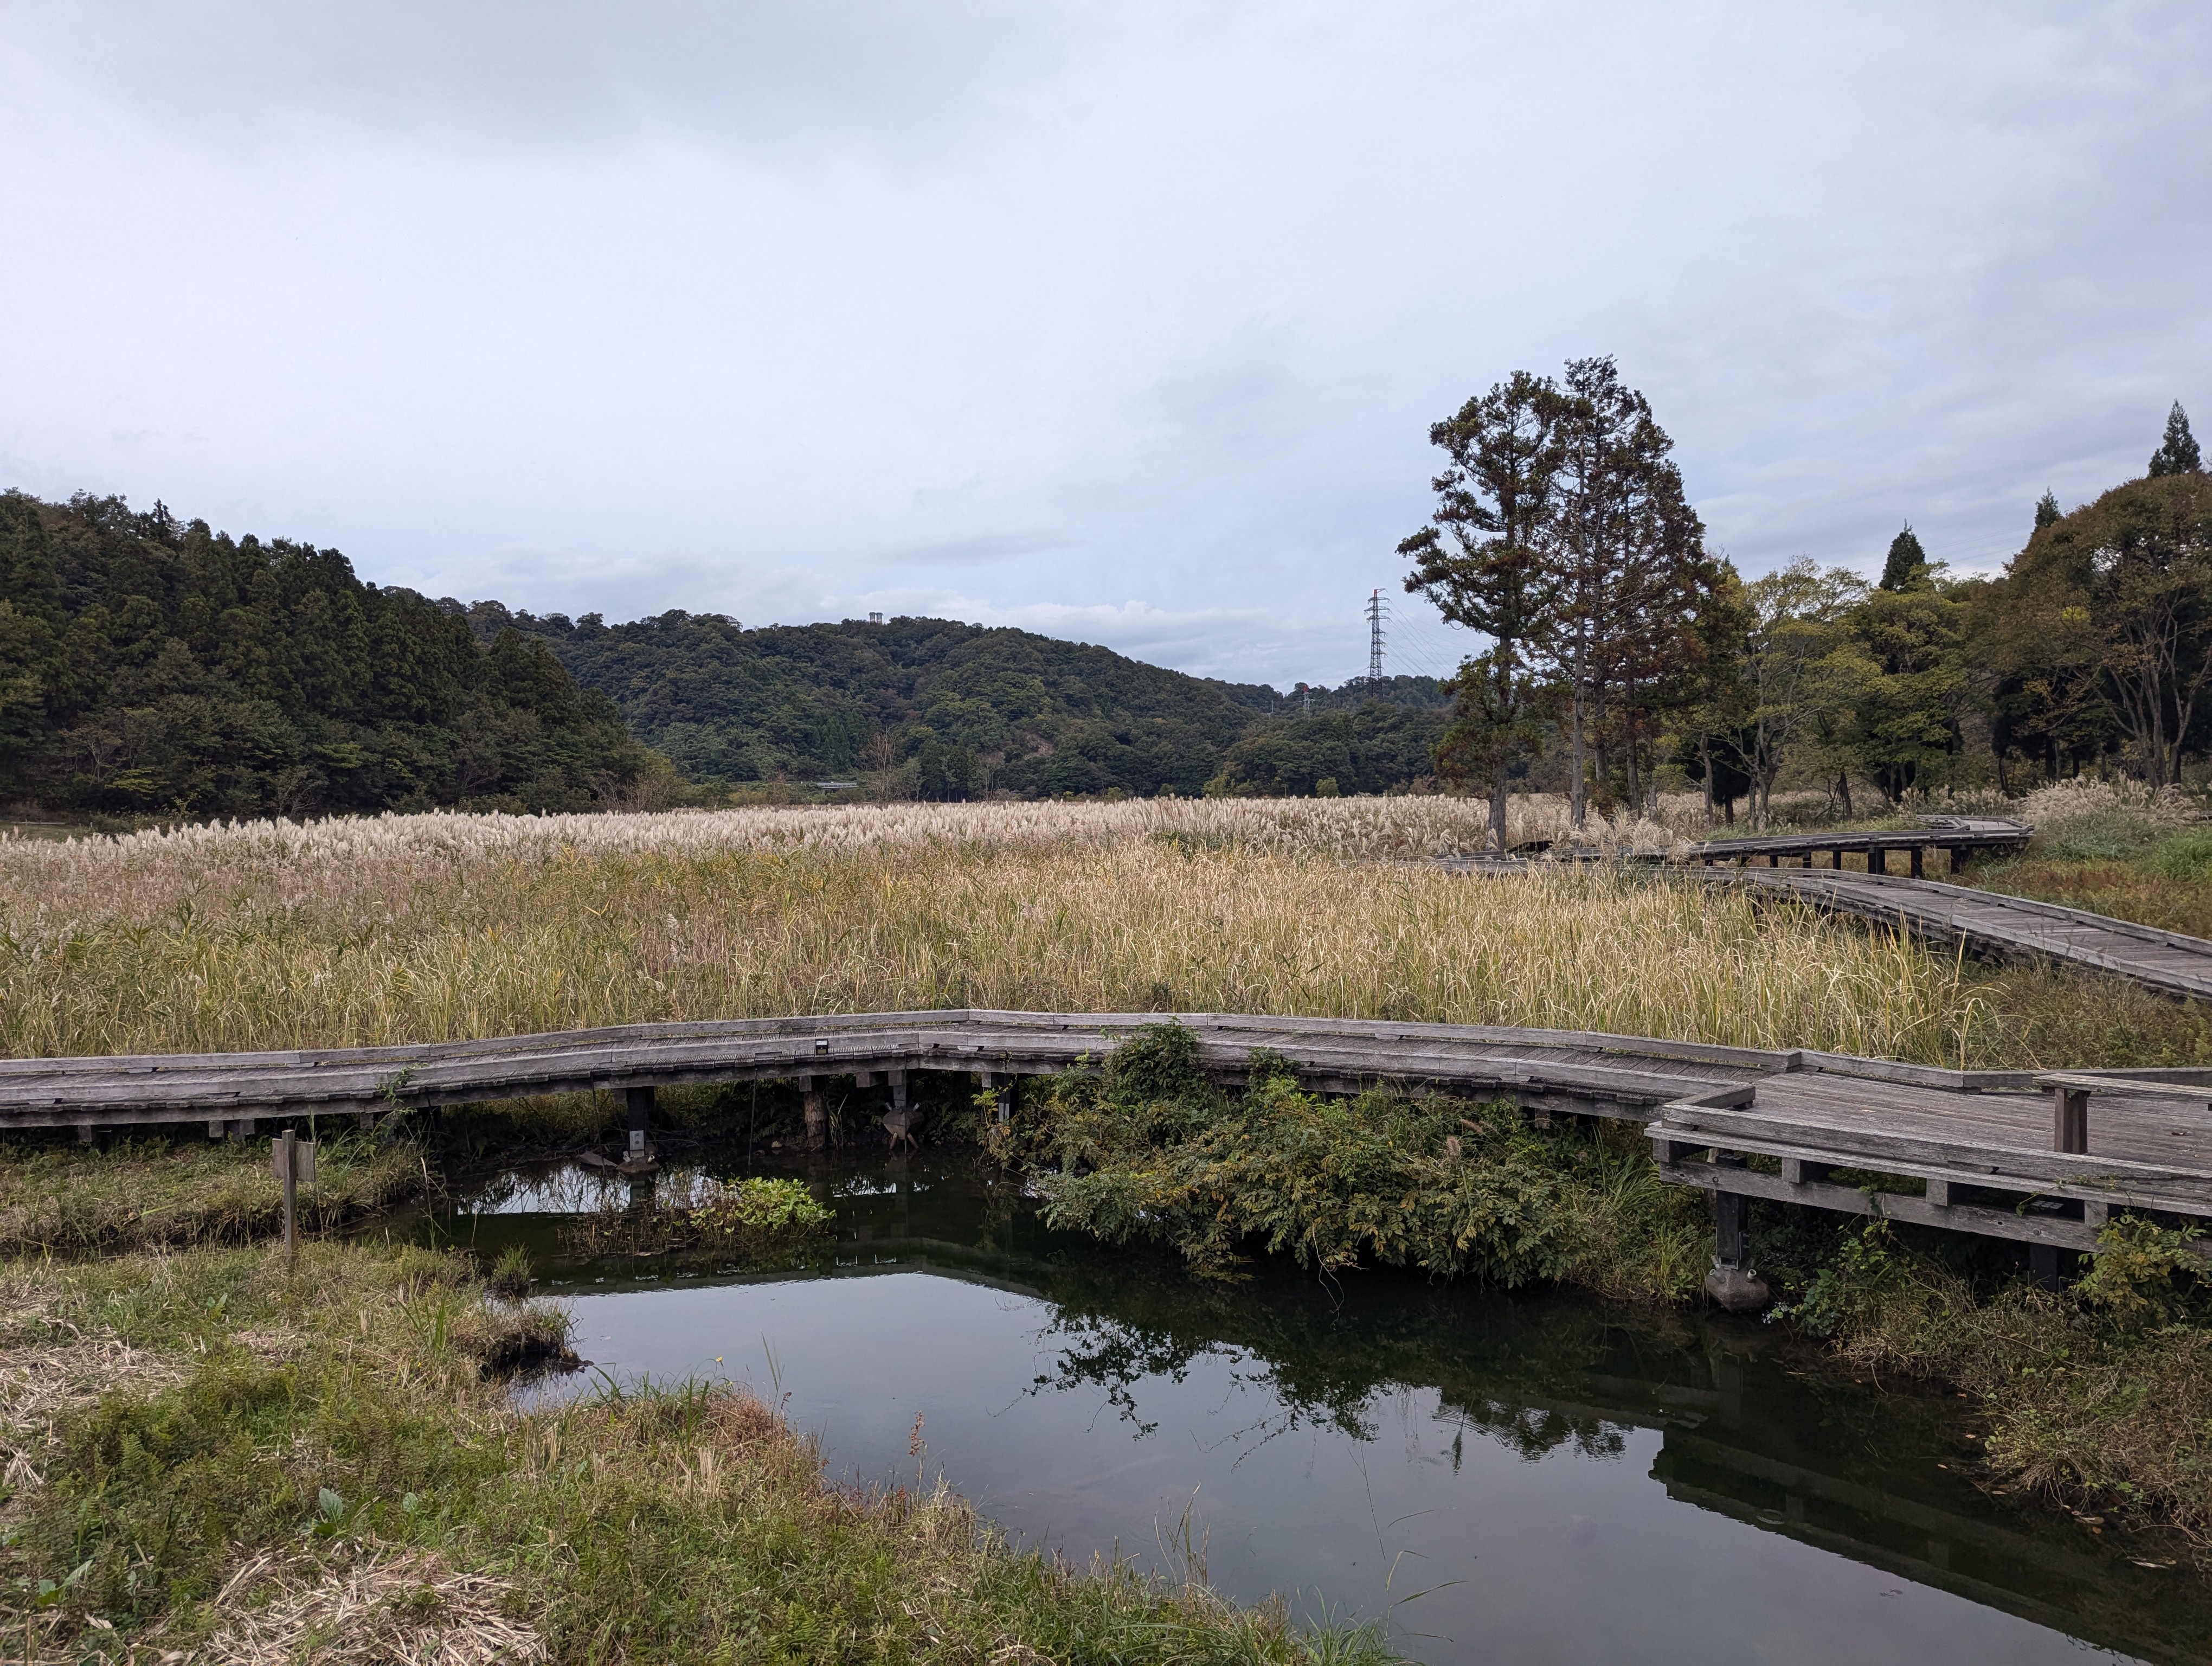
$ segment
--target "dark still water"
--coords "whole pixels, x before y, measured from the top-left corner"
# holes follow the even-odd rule
[[[1226,1289],[1189,1280],[1172,1257],[1118,1252],[1043,1229],[1024,1199],[963,1158],[929,1152],[911,1161],[825,1164],[803,1172],[838,1213],[834,1266],[750,1279],[642,1262],[562,1260],[561,1216],[599,1201],[606,1183],[574,1168],[502,1176],[441,1225],[483,1252],[526,1243],[549,1292],[573,1308],[580,1353],[618,1381],[727,1377],[750,1383],[821,1441],[832,1474],[871,1482],[943,1477],[1018,1541],[1083,1559],[1115,1549],[1175,1572],[1193,1555],[1214,1588],[1246,1601],[1280,1592],[1297,1613],[1383,1620],[1400,1651],[1422,1660],[1570,1663],[1770,1662],[2017,1666],[2088,1658],[2212,1661],[2212,1599],[2192,1574],[2133,1566],[2166,1553],[1984,1495],[1967,1479],[1975,1450],[1964,1402],[1936,1395],[1877,1395],[1757,1322],[1663,1313],[1562,1295],[1512,1296],[1371,1273],[1329,1286],[1279,1268]],[[586,1371],[538,1388],[540,1395],[592,1393],[600,1378]],[[918,1416],[927,1454],[908,1455]]]

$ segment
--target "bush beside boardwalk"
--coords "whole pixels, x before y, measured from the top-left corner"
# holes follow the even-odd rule
[[[0,1630],[12,1657],[52,1663],[181,1650],[212,1658],[436,1659],[750,1661],[1381,1662],[1385,1652],[1364,1634],[1300,1636],[1277,1611],[1236,1608],[1204,1590],[1146,1580],[1126,1566],[1077,1570],[1010,1549],[952,1495],[926,1486],[868,1493],[824,1486],[818,1453],[760,1401],[724,1388],[607,1395],[559,1408],[516,1413],[493,1366],[557,1341],[559,1316],[490,1301],[459,1258],[414,1249],[310,1243],[295,1279],[270,1250],[204,1250],[87,1262],[16,1262],[0,1269],[0,1420],[9,1453],[0,1491]]]

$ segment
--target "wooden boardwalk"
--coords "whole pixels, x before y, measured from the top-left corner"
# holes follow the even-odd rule
[[[1924,941],[1964,944],[1977,955],[2013,961],[2062,963],[2088,968],[2172,997],[2212,1000],[2212,941],[2058,905],[1925,879],[1925,854],[1943,850],[1956,873],[1971,851],[2015,848],[2033,830],[2013,821],[1938,819],[1921,830],[1864,834],[1824,833],[1765,839],[1714,841],[1686,847],[1671,854],[1631,860],[1661,872],[1684,866],[1710,883],[1784,891],[1818,909],[1904,929]],[[1527,858],[1482,856],[1436,859],[1431,865],[1472,875],[1504,875],[1528,871]],[[1911,876],[1886,873],[1886,851],[1909,853]],[[1869,872],[1842,867],[1844,852],[1866,852]]]
[[[1704,871],[1711,881],[1786,891],[1818,908],[1904,928],[1927,941],[1964,942],[1975,952],[2012,960],[2061,962],[2091,968],[2162,994],[2193,999],[2212,998],[2212,942],[2066,907],[1929,880],[1832,869],[1747,866],[1735,871]]]
[[[1767,1051],[1577,1032],[1355,1020],[1182,1013],[1197,1036],[1200,1063],[1220,1080],[1242,1084],[1261,1048],[1289,1059],[1310,1089],[1345,1093],[1375,1087],[1511,1100],[1540,1118],[1564,1113],[1643,1122],[1666,1177],[1732,1199],[1756,1196],[1947,1227],[2054,1249],[2088,1250],[2113,1208],[2146,1209],[2178,1219],[2212,1219],[2212,1071],[2038,1073],[1952,1071],[1801,1050]],[[263,1122],[355,1116],[541,1094],[617,1090],[627,1095],[638,1147],[659,1086],[769,1079],[793,1083],[812,1100],[834,1079],[885,1089],[902,1106],[917,1072],[976,1078],[985,1087],[1084,1066],[1159,1015],[942,1011],[642,1025],[484,1041],[255,1054],[0,1061],[0,1129],[75,1128],[87,1140],[99,1128],[204,1121],[210,1135],[248,1136]],[[1721,1210],[1720,1258],[1731,1263],[1730,1217],[1741,1238],[1740,1205]]]
[[[1823,856],[1831,868],[1840,869],[1845,853],[1862,855],[1869,872],[1885,873],[1891,855],[1903,855],[1911,877],[1921,877],[1932,854],[1943,853],[1950,873],[1961,873],[1974,857],[1993,852],[2012,854],[2025,847],[2034,833],[2032,825],[1999,818],[1927,817],[1910,829],[1783,835],[1760,835],[1703,841],[1629,860],[1653,862],[1685,860],[1707,865],[1746,865],[1762,860],[1771,866],[1791,860],[1809,866]],[[1540,854],[1554,860],[1595,861],[1607,859],[1600,850],[1539,839],[1515,846],[1510,858],[1490,855],[1454,860],[1454,865],[1494,866]]]
[[[2000,818],[1928,817],[1913,829],[1753,836],[1704,841],[1675,853],[1703,864],[1746,864],[1762,858],[1771,866],[1793,860],[1809,868],[1820,856],[1826,856],[1828,868],[1840,871],[1844,853],[1863,854],[1870,873],[1885,873],[1891,854],[1905,855],[1911,878],[1923,877],[1928,855],[1939,850],[1946,855],[1950,873],[1962,872],[1973,857],[1994,852],[2011,854],[2025,847],[2035,830],[2027,824]]]

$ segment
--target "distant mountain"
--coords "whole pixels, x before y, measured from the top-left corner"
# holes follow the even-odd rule
[[[747,629],[730,618],[674,611],[624,625],[514,612],[496,603],[477,603],[468,612],[481,641],[510,629],[544,641],[578,684],[611,696],[640,739],[668,756],[688,777],[708,784],[897,776],[900,789],[936,799],[999,789],[1026,796],[1106,792],[1199,793],[1212,781],[1235,791],[1303,792],[1333,773],[1342,791],[1379,790],[1428,772],[1428,749],[1443,729],[1444,696],[1432,679],[1399,678],[1378,686],[1315,690],[1310,726],[1300,698],[1263,685],[1225,683],[1146,665],[1104,648],[1016,630],[921,617]],[[1297,743],[1303,727],[1321,751]]]

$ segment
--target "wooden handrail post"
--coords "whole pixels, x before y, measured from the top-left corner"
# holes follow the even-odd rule
[[[297,1250],[296,1208],[297,1170],[295,1131],[288,1128],[279,1137],[278,1164],[281,1170],[283,1201],[285,1241],[289,1264],[295,1268]]]
[[[2088,1149],[2087,1129],[2088,1091],[2060,1085],[2053,1089],[2053,1124],[2052,1151],[2063,1153],[2086,1154]]]

